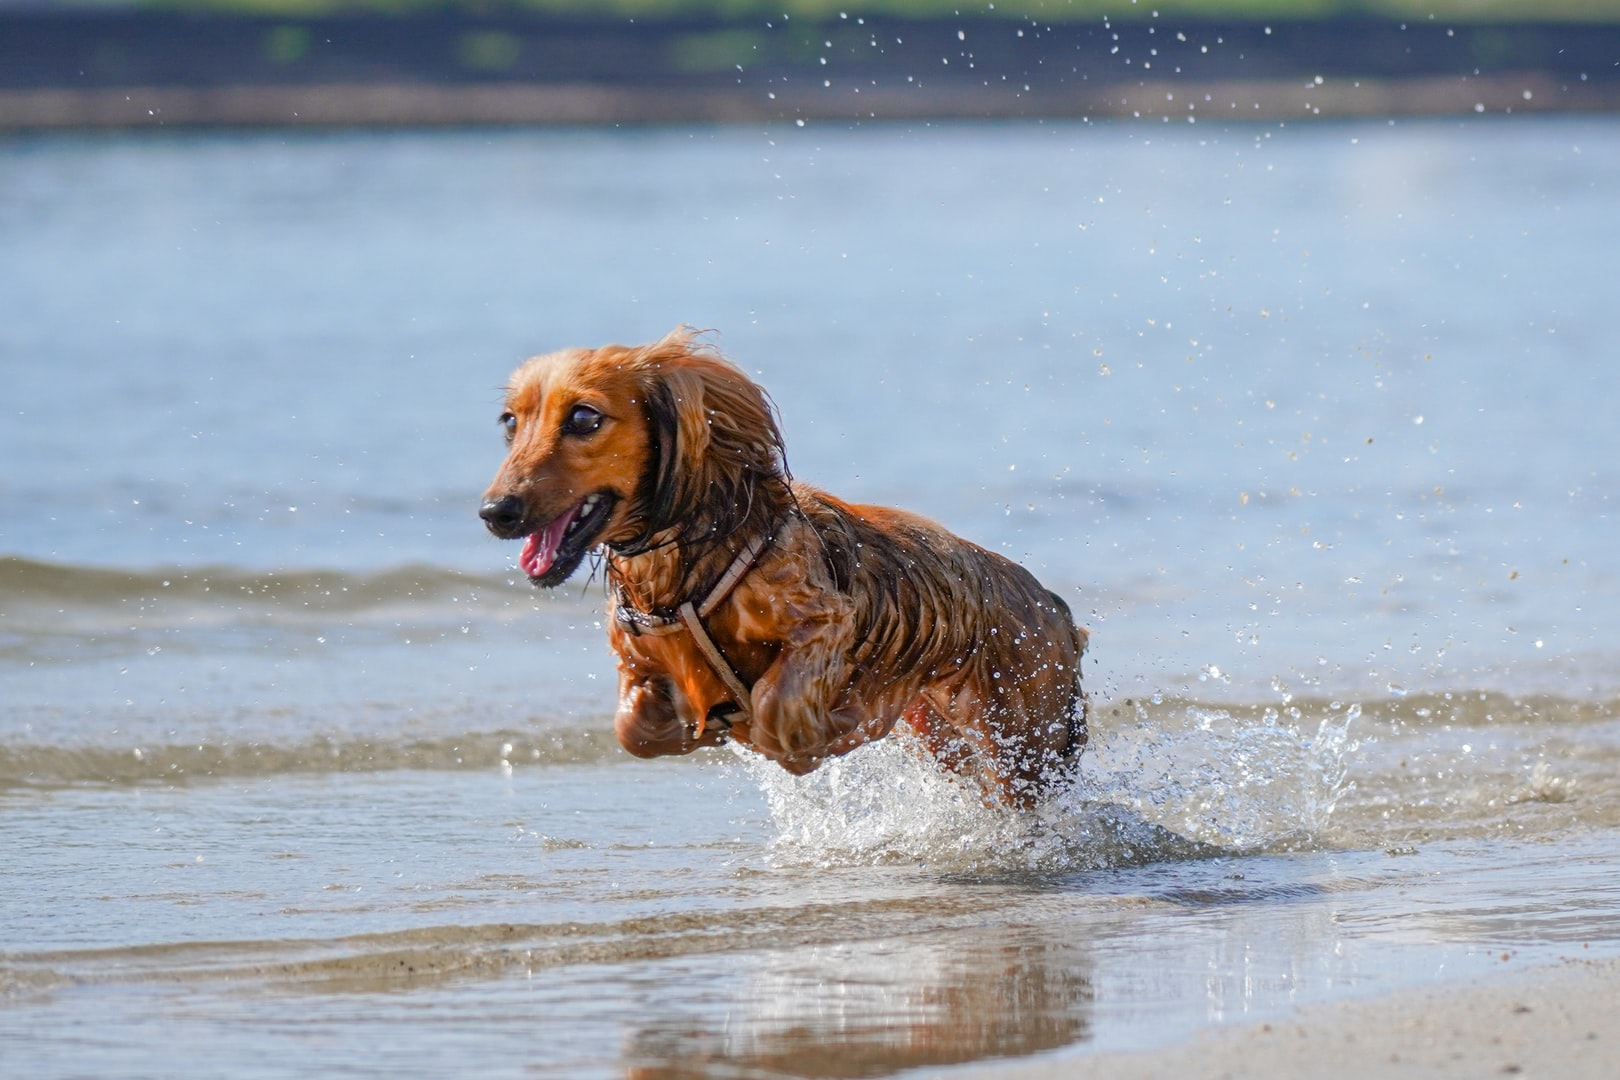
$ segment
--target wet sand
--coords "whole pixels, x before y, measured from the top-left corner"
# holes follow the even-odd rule
[[[1576,1080],[1614,1077],[1620,1069],[1620,1036],[1612,1023],[1620,1011],[1620,960],[1572,960],[1515,971],[1510,958],[1499,975],[1471,983],[1446,983],[1379,996],[1305,1007],[1288,1019],[1206,1029],[1191,1040],[1161,1050],[1076,1057],[1069,1055],[1024,1065],[1002,1064],[955,1074],[964,1077],[1014,1076],[1021,1080],[1082,1080],[1093,1077],[1181,1080],[1319,1075],[1328,1068],[1337,1078],[1539,1076]]]

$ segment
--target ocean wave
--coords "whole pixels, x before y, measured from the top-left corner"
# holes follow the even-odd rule
[[[172,603],[269,610],[291,608],[323,612],[355,611],[380,606],[475,598],[487,591],[510,593],[513,575],[477,575],[433,565],[409,564],[371,572],[311,569],[287,570],[257,570],[232,566],[166,567],[140,569],[46,562],[13,556],[0,557],[0,609],[11,613],[20,609],[110,609],[122,612],[167,602]]]
[[[311,736],[295,741],[217,741],[82,745],[58,745],[22,742],[0,742],[0,791],[85,785],[125,786],[161,783],[168,785],[297,774],[364,773],[401,770],[473,771],[532,766],[581,766],[599,764],[622,756],[611,731],[605,723],[601,728],[466,731],[425,737]]]
[[[1579,741],[1581,731],[1606,732],[1620,716],[1620,699],[1523,696],[1459,689],[1358,703],[1322,699],[1237,703],[1174,698],[1093,703],[1093,741],[1082,760],[1089,783],[1144,788],[1153,770],[1185,788],[1190,770],[1202,770],[1211,782],[1241,782],[1251,793],[1312,768],[1319,790],[1333,790],[1346,763],[1365,760],[1369,744],[1398,747],[1414,755],[1422,745],[1446,746],[1471,732],[1540,744],[1544,734]],[[116,731],[91,739],[80,724],[62,741],[42,741],[38,735],[68,726],[59,718],[36,711],[34,721],[0,742],[0,789],[87,783],[123,784],[192,782],[283,773],[375,772],[408,769],[455,771],[524,764],[587,765],[621,758],[603,699],[603,714],[589,722],[485,729],[466,725],[472,705],[443,705],[433,734],[307,730],[283,741],[266,734],[264,718],[242,721],[250,736],[232,740],[215,719],[191,738],[154,740]],[[797,780],[750,751],[736,749],[738,761],[758,772],[762,788],[807,809],[838,805],[840,815],[851,817],[852,792],[907,786],[927,794],[937,810],[960,803],[963,789],[896,736]],[[1279,810],[1280,820],[1299,823],[1300,805]],[[885,842],[882,828],[866,836],[873,851]],[[826,854],[825,838],[806,840],[807,849]],[[1329,801],[1312,810],[1309,821],[1332,813]],[[827,823],[829,815],[818,811],[807,819]],[[203,721],[181,718],[182,727]]]

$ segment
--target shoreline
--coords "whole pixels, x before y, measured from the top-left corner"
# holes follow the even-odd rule
[[[992,18],[911,20],[888,16],[753,20],[700,15],[658,20],[570,18],[447,12],[414,16],[241,17],[157,12],[25,12],[0,15],[0,133],[66,129],[113,130],[224,127],[335,127],[862,122],[957,120],[1121,119],[1173,122],[1620,111],[1620,23],[1402,23],[1368,18],[1214,21],[1192,17],[1062,22]]]
[[[960,1078],[1014,1078],[1018,1080],[1096,1080],[1192,1080],[1256,1076],[1303,1076],[1319,1074],[1326,1065],[1337,1078],[1541,1076],[1572,1080],[1603,1080],[1620,1072],[1620,1038],[1613,1029],[1613,1017],[1620,1012],[1620,958],[1567,958],[1518,971],[1501,972],[1473,982],[1442,982],[1302,1007],[1290,1015],[1269,1021],[1205,1027],[1183,1042],[1154,1050],[1055,1055],[1036,1061],[1003,1061],[951,1071]]]
[[[1128,120],[1174,123],[1311,120],[1359,118],[1604,113],[1620,111],[1620,84],[1567,83],[1545,73],[1529,72],[1463,79],[1432,76],[1398,79],[1157,80],[1031,93],[1011,89],[870,87],[841,92],[820,89],[762,92],[737,88],[511,84],[432,85],[411,83],[284,86],[147,87],[0,89],[0,133],[72,130],[146,130],[234,127],[293,128],[502,126],[573,126],[771,123],[862,123],[949,120]]]

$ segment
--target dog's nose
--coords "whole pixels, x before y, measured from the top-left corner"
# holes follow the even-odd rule
[[[509,536],[520,527],[524,516],[523,504],[517,496],[508,494],[500,497],[486,500],[480,507],[479,514],[491,531],[502,536]]]

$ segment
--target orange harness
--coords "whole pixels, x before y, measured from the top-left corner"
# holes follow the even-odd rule
[[[760,556],[781,529],[780,523],[777,528],[755,537],[739,553],[710,591],[700,602],[687,601],[678,606],[675,615],[661,615],[639,609],[629,602],[622,588],[615,584],[614,618],[624,630],[634,636],[649,635],[660,636],[687,630],[717,676],[723,681],[734,697],[737,710],[746,721],[750,715],[751,690],[724,655],[708,631],[704,622],[756,564]]]

